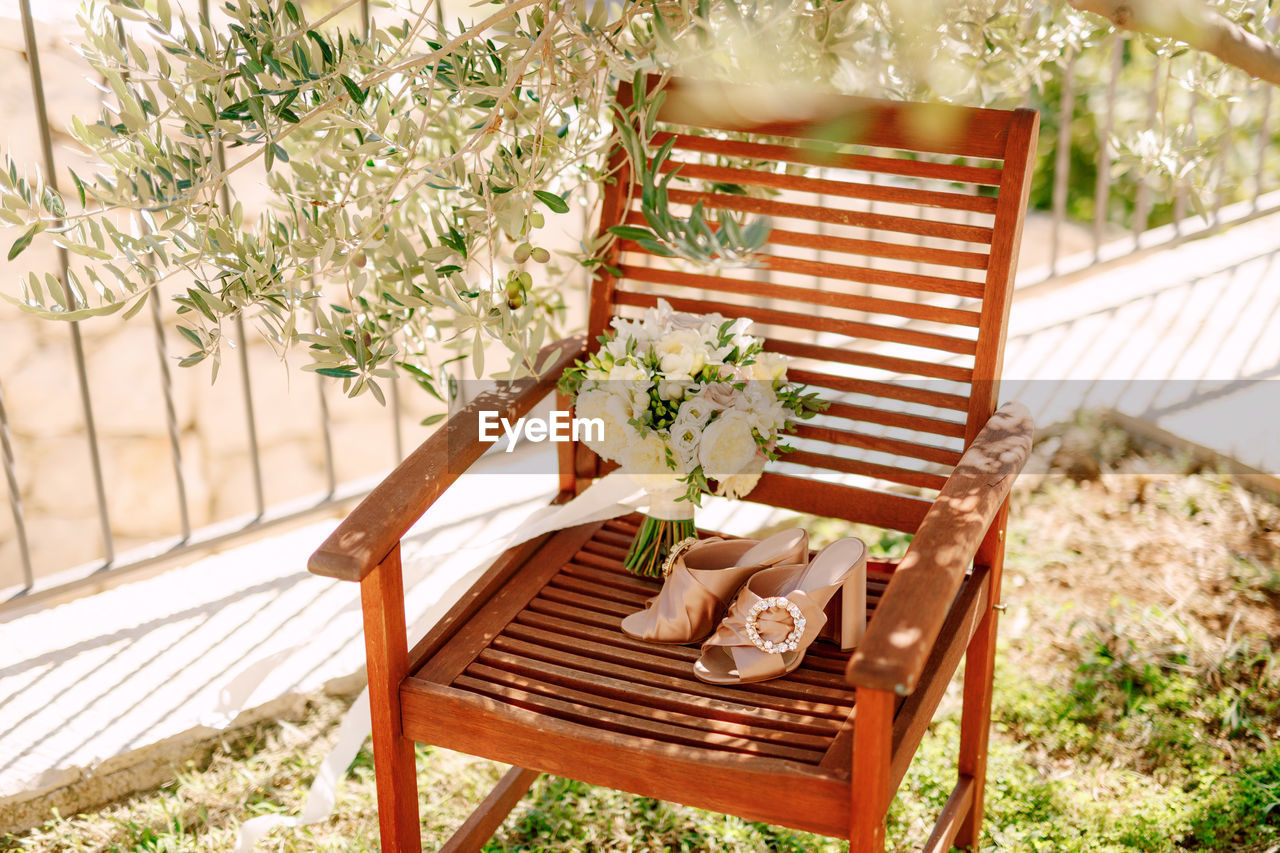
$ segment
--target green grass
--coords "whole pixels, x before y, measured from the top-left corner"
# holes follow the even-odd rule
[[[1018,494],[1003,596],[1009,604],[998,654],[983,850],[1057,853],[1171,853],[1188,850],[1251,853],[1280,850],[1280,658],[1270,639],[1280,636],[1280,508],[1212,474],[1168,478],[1115,478],[1078,485],[1053,479]],[[297,813],[344,706],[340,701],[318,699],[301,725],[261,726],[227,739],[207,766],[180,768],[171,784],[93,813],[53,818],[37,830],[0,840],[0,848],[52,851],[229,851],[239,822],[261,813]],[[488,851],[846,851],[846,843],[554,778],[543,778],[490,843]],[[917,850],[955,782],[959,684],[953,685],[890,812],[890,850]],[[418,751],[424,850],[437,848],[501,774],[503,767],[440,749]],[[334,817],[319,826],[273,832],[258,848],[265,851],[371,851],[379,849],[371,756],[365,750],[347,773]],[[900,554],[906,539],[872,536],[877,554]],[[819,537],[840,535],[844,528],[829,522],[818,526]]]

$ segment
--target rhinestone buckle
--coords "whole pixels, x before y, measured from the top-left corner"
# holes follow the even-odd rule
[[[792,602],[783,595],[761,599],[752,606],[746,618],[746,631],[749,639],[760,650],[770,654],[780,654],[786,651],[793,651],[797,649],[798,643],[804,632],[806,620],[799,606]],[[785,639],[777,643],[761,638],[757,625],[760,615],[776,607],[784,607],[792,619],[793,627]]]
[[[678,541],[672,545],[662,565],[662,575],[665,579],[672,570],[676,561],[683,552],[695,544],[699,541],[697,537],[687,537]]]

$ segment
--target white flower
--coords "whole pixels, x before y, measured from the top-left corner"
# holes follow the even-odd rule
[[[705,365],[708,351],[704,340],[696,329],[679,329],[667,333],[653,343],[653,350],[659,361],[660,369],[668,380],[690,380]]]
[[[723,408],[715,404],[706,397],[704,393],[700,392],[686,398],[681,404],[676,416],[676,421],[682,421],[694,424],[700,429],[713,412]]]
[[[742,472],[752,463],[757,454],[757,445],[753,436],[750,422],[744,413],[730,408],[721,413],[720,417],[707,426],[703,433],[699,448],[699,459],[705,475],[709,478],[718,480]]]
[[[678,472],[683,476],[691,472],[699,465],[698,452],[703,433],[701,420],[680,417],[679,414],[669,429],[668,442],[675,460]]]
[[[608,379],[612,382],[630,382],[643,384],[647,393],[650,382],[649,374],[644,368],[629,361],[622,361],[617,363],[608,371]]]
[[[749,366],[750,372],[750,379],[758,381],[771,381],[785,379],[788,361],[786,357],[773,353],[758,353],[754,362]]]
[[[628,396],[621,395],[605,389],[596,388],[580,392],[575,404],[575,415],[580,418],[599,419],[603,424],[603,435],[598,441],[592,429],[584,430],[584,442],[595,452],[606,460],[619,461],[622,451],[637,438],[637,431],[628,421],[636,415],[634,401]]]
[[[667,460],[667,447],[660,434],[650,430],[643,438],[633,436],[621,453],[619,460],[625,472],[634,477],[645,489],[650,491],[668,488],[675,482],[678,475],[671,468]]]
[[[658,383],[658,393],[661,398],[667,400],[674,400],[682,398],[693,383],[687,380],[660,380]]]
[[[756,459],[742,472],[728,476],[718,481],[718,487],[715,494],[733,499],[739,499],[747,495],[759,481],[766,459],[763,453],[757,453]]]

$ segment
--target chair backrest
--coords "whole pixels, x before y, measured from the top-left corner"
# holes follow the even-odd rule
[[[768,216],[774,226],[753,267],[705,271],[652,254],[633,241],[618,240],[607,262],[621,274],[603,273],[593,284],[589,335],[594,339],[614,315],[633,316],[663,297],[678,310],[752,318],[768,349],[793,357],[789,377],[808,384],[830,402],[827,412],[804,424],[790,441],[797,449],[771,465],[748,500],[914,532],[932,496],[996,407],[1011,292],[1038,126],[1038,113],[879,101],[840,95],[779,99],[767,90],[669,80],[653,146],[675,136],[670,166],[679,170],[668,193],[678,212],[701,200],[704,210]],[[604,192],[601,231],[617,224],[644,225],[635,178],[621,154],[615,155],[618,178]],[[624,83],[618,100],[630,106],[635,93]]]

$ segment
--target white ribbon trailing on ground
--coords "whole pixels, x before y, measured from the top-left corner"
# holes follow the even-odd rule
[[[616,517],[643,507],[647,501],[646,491],[627,474],[617,470],[595,483],[567,504],[539,508],[510,534],[477,545],[465,546],[453,552],[480,551],[468,576],[478,574],[507,549],[550,532]],[[251,853],[258,841],[276,827],[299,827],[327,820],[336,805],[338,784],[371,732],[367,688],[360,693],[339,724],[337,741],[321,764],[299,816],[265,815],[250,819],[241,825],[235,853]],[[246,666],[221,689],[219,706],[206,719],[206,724],[226,726],[245,702],[289,654],[301,648],[295,645]],[[436,619],[434,606],[408,626],[410,637],[421,636]]]

